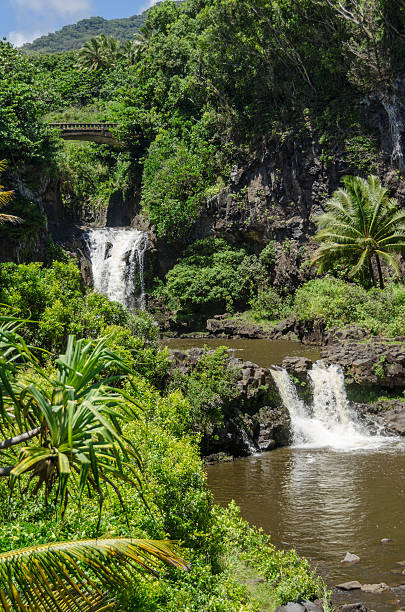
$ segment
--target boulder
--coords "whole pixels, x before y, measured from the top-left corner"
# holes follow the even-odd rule
[[[388,428],[399,435],[405,436],[405,402],[396,402],[395,407],[381,414],[381,418],[385,423]]]
[[[387,591],[390,590],[387,584],[383,582],[382,583],[372,584],[365,584],[361,585],[361,590],[364,592],[376,594],[377,593],[382,593]]]
[[[360,603],[355,603],[351,604],[347,604],[343,605],[340,609],[340,612],[368,612],[368,608],[365,607],[364,604]]]
[[[341,562],[342,563],[356,563],[360,561],[360,557],[354,554],[347,552],[344,558]]]
[[[275,611],[276,612],[306,612],[306,608],[302,605],[298,603],[293,603],[289,602],[289,603],[277,607]]]
[[[360,582],[356,581],[351,581],[343,583],[336,585],[336,588],[343,590],[349,591],[354,590],[361,589],[362,586]]]
[[[311,359],[304,357],[286,357],[282,363],[282,367],[286,369],[289,373],[300,378],[306,378],[308,371],[311,370],[313,363]]]

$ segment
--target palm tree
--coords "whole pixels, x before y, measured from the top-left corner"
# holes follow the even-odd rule
[[[389,198],[388,190],[382,186],[379,178],[371,175],[366,179],[358,177],[347,176],[343,178],[344,188],[337,189],[326,203],[326,212],[316,219],[319,230],[315,238],[322,244],[311,262],[318,265],[318,272],[323,272],[336,262],[341,261],[349,265],[349,276],[353,277],[359,274],[364,277],[368,272],[374,285],[375,281],[372,262],[376,262],[380,287],[385,288],[381,266],[381,259],[398,274],[400,273],[399,265],[395,254],[405,252],[405,210],[400,210],[396,200]]]
[[[174,550],[173,541],[138,540],[127,538],[104,538],[95,540],[86,540],[44,544],[0,554],[0,601],[5,612],[47,612],[52,609],[62,612],[110,610],[116,609],[116,603],[110,593],[128,589],[132,585],[134,572],[158,576],[158,572],[163,564],[185,570],[190,569]]]
[[[121,43],[113,37],[108,37],[104,34],[101,34],[85,43],[78,53],[79,58],[78,65],[81,70],[91,71],[95,71],[113,66],[120,57],[121,51]]]
[[[47,499],[52,489],[56,488],[56,498],[63,512],[74,490],[78,490],[78,501],[87,485],[99,495],[100,509],[103,501],[101,482],[109,483],[119,496],[114,481],[119,480],[128,482],[137,487],[140,483],[140,459],[136,449],[122,434],[122,424],[139,416],[132,400],[109,384],[118,377],[104,379],[102,372],[113,366],[124,372],[125,367],[117,356],[106,348],[105,338],[95,342],[69,337],[65,354],[59,356],[56,362],[56,376],[49,375],[17,332],[18,323],[4,317],[0,330],[0,404],[1,430],[7,434],[7,439],[0,443],[1,451],[37,438],[37,443],[24,446],[19,453],[17,462],[10,465],[5,457],[6,465],[0,468],[0,476],[10,476],[15,479],[26,473],[29,477],[27,488],[33,479],[37,479],[34,494],[44,484]],[[28,366],[36,373],[36,382],[28,380],[23,372]]]
[[[3,185],[0,185],[0,210],[12,201],[14,197],[14,191],[4,191]],[[5,222],[18,223],[23,221],[19,217],[2,213],[0,213],[0,224]],[[4,159],[0,161],[0,174],[5,171],[8,162]]]

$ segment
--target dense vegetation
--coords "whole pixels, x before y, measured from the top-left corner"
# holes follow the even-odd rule
[[[169,389],[165,387],[160,363],[168,367],[165,351],[161,351],[153,338],[153,326],[146,315],[131,323],[129,314],[100,296],[91,308],[94,319],[99,319],[106,339],[77,341],[70,335],[63,353],[56,359],[53,350],[60,351],[62,340],[55,326],[55,338],[49,329],[45,351],[38,334],[47,312],[46,300],[59,301],[59,310],[68,309],[69,302],[80,299],[79,288],[74,283],[73,264],[55,263],[53,269],[41,271],[36,265],[9,266],[2,287],[2,299],[14,304],[20,317],[31,304],[39,323],[2,315],[0,323],[0,371],[2,407],[1,426],[8,443],[3,446],[1,476],[11,475],[19,481],[19,487],[12,487],[12,498],[5,479],[0,483],[1,551],[31,546],[24,554],[33,577],[19,576],[18,565],[9,566],[14,580],[20,581],[22,602],[15,600],[9,582],[0,580],[3,595],[18,608],[33,601],[40,611],[57,597],[74,598],[78,606],[82,592],[100,602],[101,592],[90,590],[76,563],[85,566],[118,601],[121,609],[200,611],[208,606],[219,611],[258,611],[259,603],[243,583],[244,572],[249,568],[266,581],[259,604],[272,611],[273,605],[299,597],[312,598],[323,594],[323,583],[312,575],[307,561],[299,560],[293,551],[282,553],[267,542],[269,538],[243,521],[234,505],[225,510],[213,507],[199,456],[197,423],[203,424],[201,390],[205,387],[205,400],[211,399],[211,414],[205,412],[205,419],[219,420],[219,400],[232,397],[234,385],[230,371],[228,383],[224,374],[224,352],[208,355],[191,377],[174,378]],[[139,547],[134,562],[141,556],[151,567],[151,555],[178,565],[173,550],[148,541],[170,539],[183,541],[181,553],[192,566],[188,573],[160,568],[160,583],[152,582],[149,576],[129,570],[130,546]],[[57,563],[59,552],[68,556],[63,580],[52,586],[52,571],[44,554]],[[36,588],[49,584],[42,599],[30,599],[29,586],[35,583],[35,563],[43,565],[42,578]],[[101,533],[111,538],[102,563],[111,563],[109,575],[101,573],[96,550],[104,545]],[[97,542],[77,543],[75,548],[67,542],[54,549],[37,548],[43,543],[99,537]],[[73,593],[65,579],[70,574],[78,586]],[[112,316],[122,325],[105,328]],[[158,392],[149,381],[159,379],[162,391]],[[89,328],[81,333],[98,336],[98,331]],[[64,324],[65,333],[71,330],[67,318]],[[26,345],[31,336],[36,345]],[[155,358],[145,359],[149,350]],[[129,543],[128,537],[142,539]],[[131,324],[132,333],[124,334]],[[40,277],[35,286],[33,276]]]
[[[0,41],[0,154],[2,176],[0,237],[18,245],[18,262],[0,265],[0,425],[4,439],[18,440],[2,447],[3,477],[0,482],[0,552],[27,546],[103,535],[182,541],[181,557],[191,564],[191,571],[161,567],[161,581],[131,574],[130,585],[105,585],[123,609],[148,611],[203,610],[250,612],[273,609],[276,603],[323,595],[323,585],[293,551],[276,551],[263,533],[246,525],[235,506],[216,508],[207,489],[200,454],[201,438],[222,422],[235,397],[238,372],[230,368],[223,348],[206,354],[191,372],[172,372],[167,353],[159,347],[154,316],[166,317],[174,327],[202,327],[207,318],[218,313],[237,313],[271,325],[289,316],[304,321],[321,320],[329,328],[353,323],[392,338],[403,335],[405,324],[405,293],[396,259],[404,246],[403,215],[377,178],[352,178],[376,173],[379,160],[377,133],[364,121],[360,102],[372,98],[391,105],[405,50],[405,9],[400,0],[353,0],[348,11],[336,0],[187,0],[181,3],[166,1],[147,12],[140,36],[134,37],[140,21],[89,19],[36,42],[28,55]],[[321,245],[317,257],[329,275],[295,285],[274,286],[276,259],[289,250],[290,240],[250,241],[246,227],[232,243],[202,230],[197,220],[210,209],[205,204],[228,184],[231,169],[266,154],[269,144],[291,143],[301,138],[322,145],[320,163],[326,167],[337,157],[346,175],[345,190],[323,195],[328,215],[318,219]],[[58,203],[72,216],[107,206],[111,198],[136,199],[154,227],[157,239],[177,252],[178,260],[163,279],[149,279],[152,314],[132,313],[84,286],[75,258],[56,245],[47,231],[41,198],[50,180],[57,184]],[[120,147],[87,143],[64,143],[46,124],[61,121],[115,121]],[[250,592],[242,579],[247,570],[264,579],[262,601]],[[391,162],[401,176],[404,164],[401,147],[394,147]],[[244,204],[242,191],[229,204],[240,211]],[[12,226],[5,215],[18,216],[22,221]],[[380,269],[380,257],[394,269]],[[35,262],[40,244],[44,262]],[[376,269],[381,287],[373,287]],[[383,231],[374,232],[377,217]],[[301,265],[310,270],[310,256]]]

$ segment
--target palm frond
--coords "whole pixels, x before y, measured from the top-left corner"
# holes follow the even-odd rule
[[[0,554],[0,599],[4,610],[16,612],[46,612],[50,610],[92,612],[99,610],[110,610],[115,608],[114,594],[130,587],[137,572],[158,576],[164,565],[175,567],[185,571],[189,569],[188,564],[175,552],[175,543],[168,541],[142,540],[127,538],[105,538],[96,540],[86,540],[47,544],[21,549]]]

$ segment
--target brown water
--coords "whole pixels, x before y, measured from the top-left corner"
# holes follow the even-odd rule
[[[205,338],[197,339],[186,338],[188,339],[162,339],[161,344],[171,349],[187,350],[194,347],[202,348],[206,345],[210,348],[215,348],[221,346],[226,346],[233,350],[235,357],[258,364],[262,367],[268,367],[272,365],[280,365],[285,357],[290,356],[302,356],[307,357],[315,361],[320,358],[320,353],[319,349],[309,346],[304,345],[299,342],[280,340],[261,340],[239,339],[232,340]]]
[[[386,582],[392,589],[387,593],[372,595],[358,591],[333,593],[336,604],[363,601],[377,612],[392,612],[405,607],[405,575],[401,574],[405,567],[397,563],[405,560],[405,442],[394,442],[379,449],[342,452],[325,449],[285,448],[225,464],[220,464],[208,467],[208,483],[217,503],[226,504],[233,499],[240,506],[244,518],[268,532],[274,544],[284,549],[295,548],[299,554],[309,558],[313,566],[325,579],[330,587],[349,580],[358,580],[362,583]],[[361,559],[360,563],[349,566],[340,563],[347,551],[357,554]],[[379,541],[383,538],[391,538],[392,542],[384,545]]]

